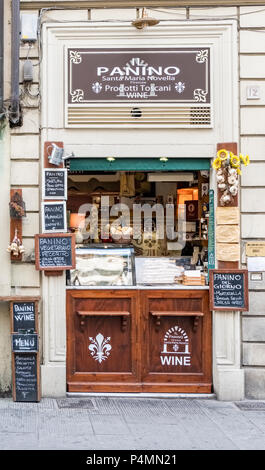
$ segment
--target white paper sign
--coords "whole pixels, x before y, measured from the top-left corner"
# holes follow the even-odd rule
[[[253,272],[258,272],[265,271],[265,257],[248,257],[248,271]]]

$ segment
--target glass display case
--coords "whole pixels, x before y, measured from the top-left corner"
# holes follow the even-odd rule
[[[112,246],[100,247],[92,247],[76,248],[76,268],[69,271],[67,278],[67,284],[71,286],[126,286],[135,285],[134,247]]]
[[[183,279],[184,269],[190,269],[190,258],[182,258],[153,257],[140,257],[135,259],[136,273],[136,280],[137,284],[142,285],[146,285],[163,284],[172,285],[180,283]]]

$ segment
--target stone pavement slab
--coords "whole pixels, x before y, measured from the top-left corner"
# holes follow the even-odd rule
[[[103,450],[239,450],[265,450],[265,402],[252,401],[249,407],[247,402],[220,402],[215,399],[177,398],[105,397],[96,396],[91,398],[65,398],[59,399],[43,398],[40,403],[18,403],[6,398],[0,400],[0,450]]]

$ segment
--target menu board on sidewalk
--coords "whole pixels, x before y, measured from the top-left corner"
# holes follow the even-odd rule
[[[14,401],[35,402],[40,400],[40,368],[39,349],[38,326],[38,300],[36,297],[28,298],[21,297],[21,299],[13,300],[10,305],[11,325],[12,362],[12,373],[13,395]]]
[[[57,234],[39,234],[35,235],[35,248],[36,270],[62,270],[73,269],[75,266],[75,238],[74,234],[67,233],[63,234],[55,233]]]
[[[248,311],[248,270],[223,270],[210,270],[210,310],[235,310]]]
[[[14,401],[31,402],[39,401],[38,368],[38,363],[37,354],[17,353],[14,356],[14,378],[13,391]]]

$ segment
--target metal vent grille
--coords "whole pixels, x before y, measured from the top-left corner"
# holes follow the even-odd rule
[[[68,106],[66,127],[166,127],[185,128],[212,127],[212,114],[211,105],[206,106],[160,107],[128,106],[112,107]]]

